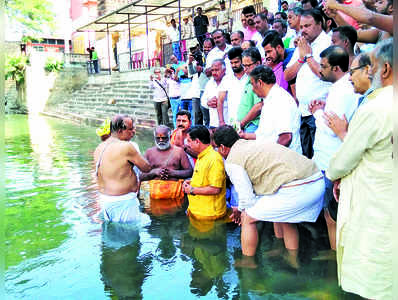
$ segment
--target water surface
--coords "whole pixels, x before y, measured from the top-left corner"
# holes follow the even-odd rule
[[[240,229],[230,224],[191,224],[184,213],[186,203],[142,203],[142,209],[150,215],[151,223],[144,227],[97,223],[93,218],[96,196],[92,179],[92,153],[99,142],[95,129],[77,125],[66,121],[39,116],[33,117],[15,115],[6,117],[6,213],[6,289],[7,299],[246,299],[353,299],[342,292],[337,285],[335,261],[312,261],[319,247],[304,231],[301,239],[300,252],[302,266],[299,270],[291,269],[280,256],[275,257],[263,256],[264,252],[272,248],[272,230],[266,225],[257,259],[258,269],[234,268],[234,262],[241,257],[240,240]],[[152,144],[150,133],[138,130],[136,140],[143,151]]]

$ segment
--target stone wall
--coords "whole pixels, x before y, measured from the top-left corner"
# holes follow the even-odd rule
[[[14,103],[16,103],[17,99],[17,95],[16,84],[14,80],[9,79],[5,81],[4,92],[5,102],[4,100],[6,112],[8,113],[12,110],[9,108],[13,107]]]
[[[20,53],[20,42],[10,41],[5,41],[4,44],[4,50],[7,56],[8,55],[19,55]]]
[[[106,117],[110,118],[116,114],[127,114],[135,117],[137,126],[142,127],[153,127],[156,123],[156,118],[152,98],[152,92],[148,87],[149,71],[145,71],[122,73],[114,73],[111,75],[93,75],[87,76],[85,69],[75,69],[67,69],[59,73],[52,91],[43,113],[49,115],[72,120],[91,126],[98,126]]]

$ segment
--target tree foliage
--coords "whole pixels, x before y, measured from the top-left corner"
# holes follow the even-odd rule
[[[52,72],[56,72],[60,71],[63,67],[63,62],[59,61],[52,57],[48,57],[45,63],[45,64],[44,68],[46,72],[50,73]]]
[[[23,37],[22,35],[21,42],[26,44],[27,43],[36,42],[40,43],[43,39],[42,38],[28,35],[24,35]]]
[[[54,14],[51,10],[51,3],[47,0],[5,0],[5,6],[7,15],[12,19],[19,23],[29,31],[37,32],[41,32],[45,26],[52,28],[54,19]]]
[[[6,61],[5,72],[5,78],[6,80],[10,78],[16,81],[17,86],[24,83],[25,79],[25,73],[26,67],[29,63],[29,61],[28,57],[24,56],[9,56]]]

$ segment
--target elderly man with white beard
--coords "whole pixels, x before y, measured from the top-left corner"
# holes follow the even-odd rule
[[[349,124],[348,131],[339,150],[331,160],[325,175],[334,182],[334,191],[339,202],[336,233],[338,274],[339,283],[344,291],[357,294],[364,298],[371,299],[393,299],[392,284],[393,273],[392,254],[392,219],[394,198],[392,192],[392,179],[393,161],[392,156],[393,104],[393,40],[391,38],[378,44],[371,55],[372,66],[369,72],[374,90],[357,110]]]
[[[176,181],[180,179],[185,179],[191,177],[193,171],[186,154],[185,155],[183,148],[171,145],[170,140],[171,131],[167,126],[161,125],[156,127],[154,131],[155,147],[150,148],[145,152],[145,157],[152,166],[152,170],[147,173],[142,173],[140,177],[141,181],[154,180],[161,180]]]

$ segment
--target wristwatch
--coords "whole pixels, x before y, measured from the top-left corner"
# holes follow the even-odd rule
[[[314,56],[312,54],[308,54],[304,56],[304,62],[308,62],[306,61],[310,58]]]
[[[191,186],[190,191],[190,195],[196,195],[194,192],[194,187]]]

